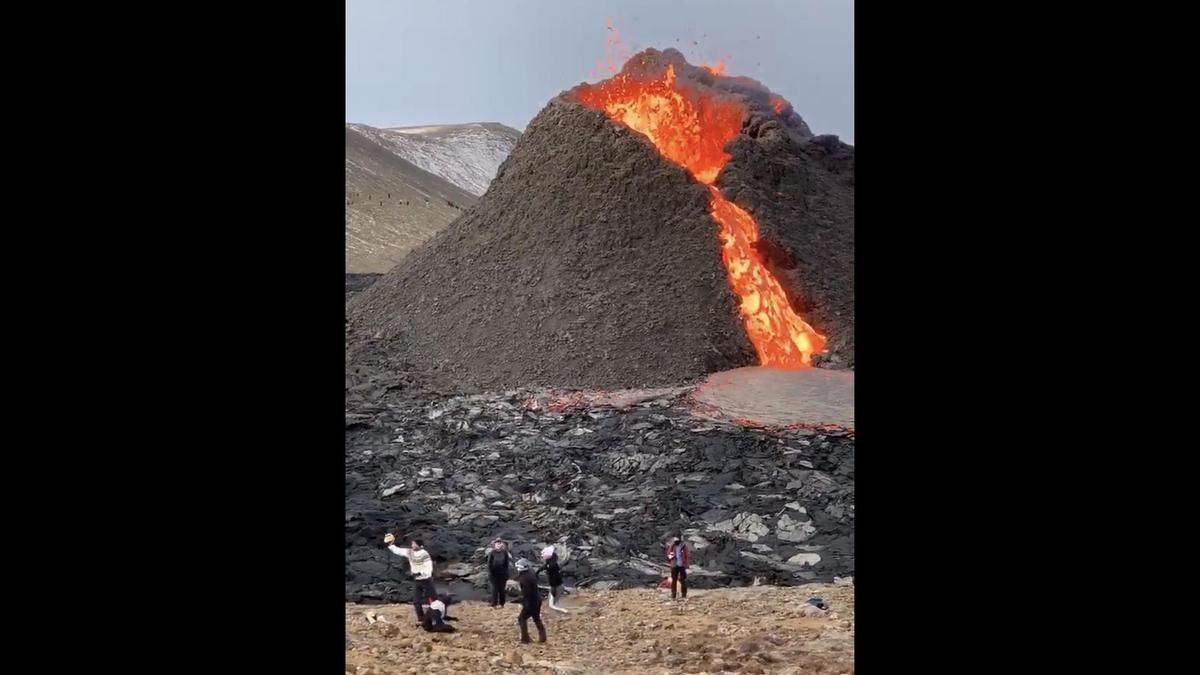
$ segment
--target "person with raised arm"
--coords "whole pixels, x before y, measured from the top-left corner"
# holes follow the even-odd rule
[[[423,606],[427,598],[436,596],[432,582],[433,562],[431,556],[425,549],[421,540],[414,539],[410,541],[410,548],[403,548],[393,545],[397,538],[391,533],[387,533],[384,538],[384,542],[392,553],[404,557],[409,561],[411,576],[414,582],[413,593],[413,603],[418,622],[423,622],[424,614]]]

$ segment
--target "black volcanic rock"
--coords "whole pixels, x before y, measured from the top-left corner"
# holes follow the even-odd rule
[[[409,389],[393,389],[381,399],[352,389],[347,391],[346,459],[346,600],[356,602],[403,601],[411,595],[405,560],[389,552],[381,541],[386,532],[423,539],[435,560],[435,578],[454,585],[460,597],[480,596],[487,581],[482,559],[487,543],[497,535],[509,539],[515,555],[534,559],[548,543],[559,548],[568,585],[652,587],[664,571],[663,542],[671,532],[681,531],[692,549],[689,584],[698,588],[751,583],[755,577],[767,583],[796,584],[854,574],[854,437],[845,431],[753,430],[694,417],[682,392],[668,393],[623,407],[586,406],[555,410],[530,405],[534,391],[446,398],[408,395]]]

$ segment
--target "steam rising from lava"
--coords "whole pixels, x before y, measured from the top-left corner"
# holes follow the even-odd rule
[[[753,245],[759,240],[759,227],[751,215],[722,196],[714,184],[719,173],[730,158],[723,147],[740,133],[745,109],[736,97],[719,97],[687,80],[679,81],[672,63],[655,75],[631,67],[632,59],[618,75],[594,85],[582,85],[574,90],[579,102],[607,113],[608,117],[647,137],[666,159],[686,169],[695,179],[709,187],[711,213],[720,225],[722,258],[732,290],[740,299],[740,309],[747,336],[755,348],[761,365],[794,368],[810,367],[813,354],[824,351],[826,341],[793,310],[780,284],[760,258]],[[723,72],[723,63],[716,68],[704,68],[713,76]],[[785,102],[770,102],[778,114]]]

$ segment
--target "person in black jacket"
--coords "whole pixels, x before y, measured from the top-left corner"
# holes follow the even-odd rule
[[[506,585],[508,578],[511,558],[505,541],[498,536],[492,543],[491,547],[486,555],[486,564],[491,584],[491,607],[503,607],[506,601]]]
[[[521,590],[522,610],[518,617],[522,643],[531,643],[526,623],[531,617],[539,633],[539,642],[546,642],[547,638],[546,632],[540,617],[541,597],[537,587],[535,574],[529,561],[522,559],[517,561],[516,566],[518,573],[517,580]]]
[[[557,552],[553,546],[549,546],[542,550],[543,565],[535,572],[535,576],[542,571],[546,571],[550,592],[549,604],[552,610],[569,615],[569,611],[559,606],[563,593],[563,580]]]

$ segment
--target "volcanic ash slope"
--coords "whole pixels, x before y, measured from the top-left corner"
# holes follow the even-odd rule
[[[579,101],[585,84],[556,98],[533,120],[479,203],[349,303],[348,318],[352,332],[407,360],[440,371],[459,389],[492,389],[534,385],[615,388],[679,383],[714,372],[757,363],[721,258],[721,246],[707,188],[678,165],[663,157],[646,137]],[[854,149],[831,136],[814,136],[789,103],[750,78],[718,76],[687,63],[678,51],[648,49],[626,62],[622,76],[651,80],[669,74],[688,94],[734,101],[742,110],[741,127],[723,149],[728,156],[714,182],[726,198],[754,217],[759,234],[754,253],[780,285],[793,310],[829,341],[817,362],[834,367],[854,367]],[[350,345],[351,359],[364,344]]]
[[[359,335],[374,336],[391,350],[402,350],[407,360],[443,370],[459,388],[494,389],[530,384],[603,388],[666,384],[756,362],[755,354],[744,332],[722,262],[706,189],[680,168],[663,159],[647,139],[608,120],[604,114],[560,95],[533,120],[487,192],[475,206],[349,303],[348,319]]]

